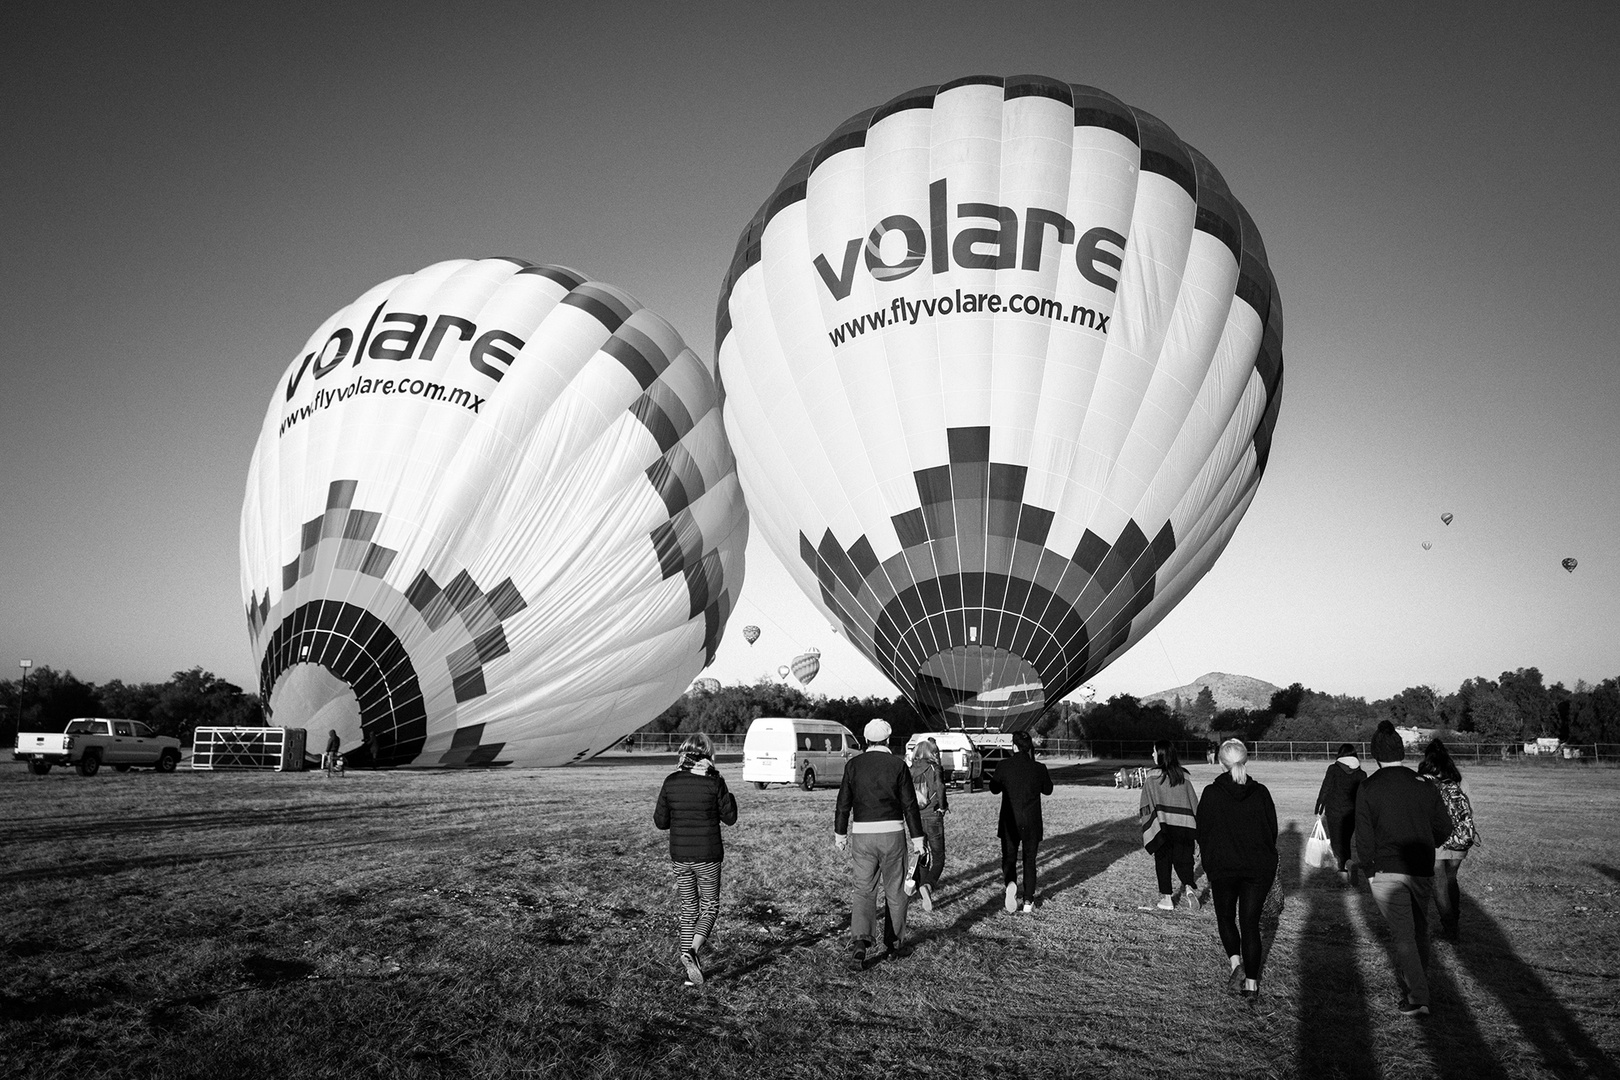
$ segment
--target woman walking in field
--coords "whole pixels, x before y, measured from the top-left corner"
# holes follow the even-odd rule
[[[702,732],[690,734],[679,749],[679,767],[664,780],[655,808],[654,825],[670,832],[670,850],[680,897],[680,959],[689,985],[702,985],[705,976],[698,958],[707,938],[711,936],[718,913],[721,863],[724,858],[720,824],[734,825],[737,819],[737,803],[713,763],[713,745],[708,736]]]
[[[933,738],[925,738],[916,745],[910,770],[916,792],[926,845],[926,849],[916,870],[915,887],[925,911],[933,909],[932,888],[936,885],[943,870],[944,850],[944,831],[943,818],[948,806],[937,744]]]
[[[1317,797],[1314,812],[1321,817],[1332,848],[1341,882],[1349,884],[1357,790],[1366,777],[1352,744],[1343,742],[1338,749],[1338,757],[1328,768]]]
[[[1196,810],[1197,836],[1211,890],[1221,941],[1229,959],[1230,969],[1227,986],[1230,993],[1242,979],[1241,995],[1252,1007],[1258,1004],[1258,985],[1263,957],[1260,921],[1263,904],[1276,878],[1278,867],[1277,845],[1278,825],[1274,803],[1267,787],[1246,776],[1247,747],[1238,739],[1229,739],[1220,746],[1218,758],[1227,771],[1205,788]]]
[[[1442,936],[1452,941],[1458,941],[1460,893],[1458,882],[1458,870],[1476,838],[1469,788],[1448,751],[1438,738],[1427,745],[1417,771],[1420,776],[1438,785],[1453,823],[1452,835],[1435,852],[1435,880],[1433,893],[1440,918]]]
[[[1187,910],[1194,913],[1200,910],[1195,881],[1195,856],[1198,798],[1187,769],[1181,765],[1177,751],[1169,740],[1159,740],[1154,747],[1155,768],[1147,773],[1138,805],[1145,847],[1154,856],[1160,898],[1156,908],[1165,911],[1174,911],[1176,898],[1172,891],[1172,869],[1180,877]]]

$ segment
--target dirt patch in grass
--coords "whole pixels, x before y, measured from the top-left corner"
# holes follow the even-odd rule
[[[1143,911],[1157,894],[1134,820],[1137,793],[1113,788],[1114,763],[1055,763],[1035,915],[1002,913],[995,796],[954,794],[936,911],[911,910],[912,956],[846,969],[847,863],[831,846],[834,791],[747,787],[729,767],[741,819],[728,833],[720,917],[701,989],[681,986],[666,838],[650,822],[667,760],[594,767],[457,773],[77,775],[0,770],[0,899],[10,914],[0,933],[0,1076],[379,1077],[952,1076],[1613,1076],[1620,1035],[1620,850],[1611,833],[1620,808],[1620,770],[1470,769],[1483,845],[1463,864],[1463,941],[1434,944],[1435,1015],[1422,1024],[1399,1016],[1385,930],[1367,894],[1298,866],[1322,765],[1257,763],[1252,773],[1272,788],[1284,826],[1286,903],[1267,962],[1259,1013],[1228,999],[1213,915]],[[1200,787],[1216,771],[1194,767]]]

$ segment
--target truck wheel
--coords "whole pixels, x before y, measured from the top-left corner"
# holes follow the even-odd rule
[[[171,749],[161,755],[155,767],[157,772],[164,773],[171,773],[175,771],[179,760],[179,755]]]
[[[87,752],[77,764],[77,770],[82,777],[93,777],[99,770],[101,763],[101,758],[99,752]]]
[[[815,775],[814,770],[806,767],[801,780],[801,786],[803,790],[810,791],[814,789],[815,783]]]
[[[52,764],[47,761],[40,761],[36,760],[29,763],[31,773],[42,776],[48,774],[52,768]]]
[[[756,789],[761,790],[765,790],[768,786],[767,782],[757,781],[753,782]]]

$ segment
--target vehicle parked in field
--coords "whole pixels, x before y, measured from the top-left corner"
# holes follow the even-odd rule
[[[905,757],[908,764],[912,761],[917,743],[926,738],[933,738],[939,748],[941,769],[946,783],[963,784],[974,790],[980,789],[984,767],[982,755],[973,738],[964,732],[958,731],[917,732],[906,743]]]
[[[846,763],[862,750],[855,735],[837,722],[812,719],[760,717],[751,722],[744,739],[742,779],[762,789],[771,783],[796,784],[808,791],[819,784],[836,785],[841,784]]]
[[[157,735],[147,724],[131,720],[104,718],[77,718],[70,721],[63,733],[18,733],[13,753],[14,759],[28,762],[30,771],[43,776],[54,766],[75,766],[81,776],[93,776],[104,763],[123,773],[134,767],[151,767],[160,772],[173,772],[181,758],[181,744],[177,738]]]

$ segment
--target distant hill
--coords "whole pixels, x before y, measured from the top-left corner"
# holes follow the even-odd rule
[[[1184,707],[1189,706],[1195,701],[1201,689],[1206,686],[1210,689],[1219,710],[1241,708],[1261,711],[1269,706],[1272,695],[1282,688],[1266,681],[1248,676],[1212,672],[1201,676],[1185,685],[1141,696],[1141,702],[1161,701],[1173,707],[1176,696],[1180,695]]]

